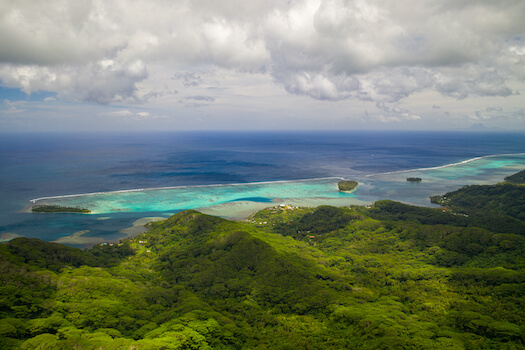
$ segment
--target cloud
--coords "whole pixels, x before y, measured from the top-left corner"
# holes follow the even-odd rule
[[[186,99],[191,100],[201,101],[210,102],[214,102],[215,100],[215,98],[210,96],[202,96],[198,95],[200,96],[190,96],[186,97]]]
[[[114,117],[118,117],[127,118],[136,114],[134,113],[129,110],[117,110],[119,111],[105,112],[100,113],[100,115],[105,116]]]
[[[104,117],[116,118],[127,121],[136,121],[145,120],[160,119],[164,119],[168,117],[164,116],[152,115],[151,113],[144,111],[134,111],[126,109],[121,109],[123,110],[119,110],[107,112],[102,112],[98,115]]]
[[[203,82],[203,78],[195,72],[191,72],[187,71],[188,72],[178,72],[173,74],[172,79],[176,80],[180,80],[182,81],[184,86],[187,87],[193,87],[201,85]]]
[[[275,77],[290,93],[303,94],[319,99],[334,100],[352,98],[365,100],[394,102],[420,91],[433,89],[445,95],[460,99],[473,95],[482,96],[508,96],[514,93],[505,83],[511,76],[506,66],[498,64],[497,60],[515,61],[511,66],[518,67],[523,58],[523,42],[512,37],[524,33],[524,25],[515,12],[523,14],[525,6],[517,1],[509,1],[506,6],[498,6],[485,2],[469,2],[459,6],[433,6],[427,1],[406,1],[387,3],[375,1],[325,1],[319,7],[299,6],[288,15],[272,22],[273,31],[269,30],[268,41],[273,60]]]
[[[392,107],[388,107],[386,103],[382,102],[377,102],[376,105],[377,109],[381,111],[381,113],[378,120],[384,123],[387,122],[415,121],[421,119],[421,117],[417,115],[411,113],[408,109],[400,107],[397,105],[393,105]]]
[[[199,95],[195,96],[188,96],[183,99],[179,100],[179,103],[183,103],[186,108],[198,108],[210,106],[211,103],[215,102],[215,98],[211,96],[206,96]]]
[[[518,119],[525,119],[525,108],[519,110],[514,113],[513,112],[513,117],[517,118]]]
[[[456,99],[464,99],[473,96],[510,96],[517,93],[508,82],[525,78],[525,44],[522,39],[525,33],[525,2],[521,0],[491,1],[459,1],[403,0],[392,2],[380,0],[342,0],[248,1],[234,0],[220,3],[210,0],[198,0],[180,3],[161,0],[136,0],[132,4],[123,0],[92,0],[69,2],[54,0],[43,2],[20,0],[0,4],[0,80],[2,85],[21,89],[29,94],[38,91],[52,91],[61,99],[108,104],[126,104],[141,103],[162,95],[158,88],[172,78],[181,82],[186,89],[204,86],[202,67],[219,67],[225,71],[267,74],[288,93],[329,101],[352,99],[377,102],[394,103],[418,92],[432,90]]]
[[[482,110],[477,110],[472,114],[468,115],[471,120],[480,121],[495,120],[504,118],[508,118],[509,117],[505,115],[501,112],[503,112],[503,108],[499,107],[488,107]]]
[[[145,64],[141,61],[121,62],[111,59],[105,59],[79,66],[75,65],[54,67],[31,65],[9,65],[0,67],[0,79],[8,86],[17,86],[29,95],[37,91],[48,91],[57,93],[58,97],[71,100],[104,104],[115,103],[136,103],[142,100],[138,94],[136,83],[145,79],[148,75]]]
[[[25,111],[22,107],[27,103],[24,101],[13,101],[6,99],[3,102],[3,108],[0,109],[0,113],[5,114],[17,114]]]

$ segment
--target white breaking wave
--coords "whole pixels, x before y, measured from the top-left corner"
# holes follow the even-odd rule
[[[325,180],[342,180],[345,178],[339,177],[324,177],[322,178],[317,178],[293,180],[283,180],[267,181],[244,183],[221,184],[199,185],[188,185],[174,186],[150,188],[131,189],[110,191],[96,192],[84,193],[41,197],[29,200],[29,202],[34,203],[38,201],[53,199],[69,198],[87,196],[124,193],[137,192],[153,191],[177,189],[192,188],[226,187],[229,186],[245,186],[256,185],[273,184],[282,183],[303,182]]]
[[[365,176],[368,177],[379,175],[387,175],[403,173],[417,171],[436,170],[456,166],[461,165],[480,160],[488,158],[498,157],[513,156],[521,156],[525,155],[525,153],[517,153],[513,154],[505,154],[489,155],[477,157],[458,162],[433,167],[419,168],[411,169],[388,172],[369,174]]]
[[[323,177],[321,178],[317,178],[293,180],[283,180],[267,181],[243,183],[223,184],[197,185],[188,185],[148,188],[131,189],[110,191],[63,195],[53,196],[49,196],[32,199],[28,202],[35,203],[44,200],[89,196],[111,194],[138,192],[191,188],[223,187],[230,186],[242,186],[259,185],[285,183],[314,181],[323,180],[343,180],[343,177]],[[502,154],[481,156],[454,163],[439,166],[404,170],[370,174],[364,176],[369,177],[380,175],[387,175],[419,171],[434,170],[461,165],[487,158],[495,157],[516,156],[524,156],[525,153],[516,153],[512,154]]]

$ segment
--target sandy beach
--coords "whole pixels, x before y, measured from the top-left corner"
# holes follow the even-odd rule
[[[55,243],[75,245],[90,246],[100,243],[104,241],[101,237],[85,237],[84,235],[90,232],[90,230],[82,230],[76,232],[71,235],[60,238],[54,241]]]
[[[76,232],[71,235],[65,236],[58,239],[53,242],[70,245],[77,246],[81,246],[84,248],[88,248],[94,245],[105,242],[117,242],[121,239],[130,238],[140,234],[147,230],[146,224],[150,222],[166,220],[166,217],[145,217],[134,221],[132,226],[117,231],[124,234],[117,239],[109,240],[105,239],[102,237],[93,237],[85,236],[92,230],[81,230]],[[13,237],[6,240],[8,240],[16,237]]]
[[[126,238],[133,237],[142,233],[146,231],[148,229],[145,225],[151,222],[153,222],[162,221],[168,219],[165,217],[145,217],[134,221],[132,226],[118,231],[125,234],[126,234]]]

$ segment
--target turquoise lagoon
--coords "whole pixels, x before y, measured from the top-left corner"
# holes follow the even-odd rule
[[[240,218],[248,212],[252,212],[257,209],[282,204],[290,204],[300,206],[314,206],[322,204],[345,205],[350,202],[359,203],[359,199],[353,194],[339,192],[337,185],[341,178],[324,178],[318,179],[264,182],[243,184],[211,185],[201,186],[184,186],[164,188],[126,190],[111,192],[83,194],[40,198],[31,201],[36,204],[55,204],[65,206],[76,206],[90,209],[93,214],[108,214],[118,212],[167,212],[191,209],[199,209],[205,211],[224,211],[223,216],[230,218]]]
[[[135,189],[120,191],[69,195],[32,199],[31,204],[54,204],[66,206],[77,206],[90,209],[93,214],[160,212],[167,214],[187,209],[195,209],[232,219],[240,219],[259,209],[282,204],[297,206],[315,206],[324,204],[337,206],[370,204],[380,199],[390,199],[416,205],[431,206],[429,196],[454,190],[466,185],[497,183],[503,181],[504,177],[525,169],[525,153],[474,158],[453,164],[429,168],[356,176],[350,178],[359,181],[359,187],[352,193],[343,193],[338,191],[337,184],[340,178],[329,178],[220,185],[186,186],[145,189]],[[411,183],[406,181],[406,177],[421,177],[423,182]]]

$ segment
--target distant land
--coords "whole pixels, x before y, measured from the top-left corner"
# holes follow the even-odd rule
[[[507,177],[505,177],[505,181],[515,184],[525,184],[525,170]]]

